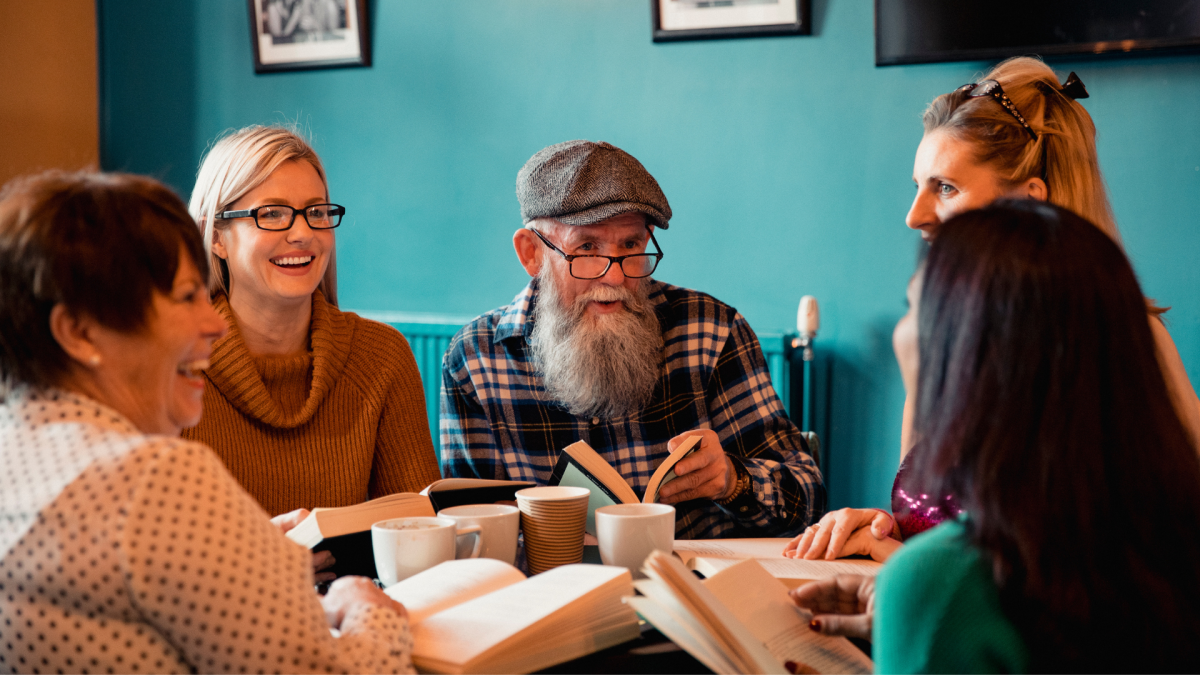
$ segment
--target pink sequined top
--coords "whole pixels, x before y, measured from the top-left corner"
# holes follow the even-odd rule
[[[919,444],[911,449],[901,461],[893,486],[892,495],[892,513],[904,540],[930,529],[947,519],[948,513],[955,516],[963,512],[952,496],[945,497],[948,509],[940,509],[928,494],[912,492],[911,485],[906,486],[909,462],[919,450]]]

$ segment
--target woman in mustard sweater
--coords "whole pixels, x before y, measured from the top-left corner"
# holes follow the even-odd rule
[[[440,477],[430,435],[418,370],[406,339],[393,328],[337,309],[334,230],[340,223],[346,208],[330,203],[325,172],[318,156],[304,140],[285,128],[251,126],[219,139],[202,162],[189,207],[201,230],[209,256],[212,302],[229,324],[229,333],[215,344],[204,394],[204,413],[199,425],[182,434],[212,447],[243,486],[272,516],[303,508],[345,506],[390,493],[419,490]]]

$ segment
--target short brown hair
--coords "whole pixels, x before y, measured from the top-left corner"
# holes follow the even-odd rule
[[[206,281],[208,272],[200,236],[181,199],[168,188],[152,179],[134,175],[54,171],[10,181],[0,192],[0,380],[6,389],[21,383],[42,387],[58,384],[70,361],[50,331],[49,317],[53,306],[62,303],[73,313],[91,317],[114,330],[133,332],[145,326],[154,291],[169,293],[173,287],[182,246]]]

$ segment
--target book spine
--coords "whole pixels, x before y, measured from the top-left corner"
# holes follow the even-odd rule
[[[568,462],[572,465],[586,477],[592,483],[616,504],[621,504],[625,502],[613,492],[606,484],[601,481],[591,472],[581,464],[575,461],[569,454],[564,452],[560,456],[549,481],[547,485],[554,486],[559,485],[567,467]]]

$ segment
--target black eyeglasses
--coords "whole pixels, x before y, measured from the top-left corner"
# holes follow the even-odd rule
[[[1026,129],[1034,141],[1038,140],[1038,135],[1031,127],[1013,103],[1004,92],[1000,84],[994,80],[986,80],[961,86],[958,91],[968,92],[969,98],[990,97],[995,100]]]
[[[649,232],[650,240],[654,245],[656,252],[617,256],[591,255],[568,255],[553,244],[535,229],[530,228],[546,246],[559,254],[568,262],[571,275],[575,278],[585,280],[601,278],[607,273],[613,263],[617,263],[627,278],[642,278],[650,276],[655,270],[663,255],[651,231]]]
[[[334,204],[323,203],[311,205],[299,210],[290,206],[269,204],[246,210],[226,211],[216,214],[215,219],[231,219],[249,217],[254,219],[256,226],[260,229],[271,231],[283,231],[291,228],[298,214],[303,216],[311,229],[332,229],[338,227],[346,207]]]

